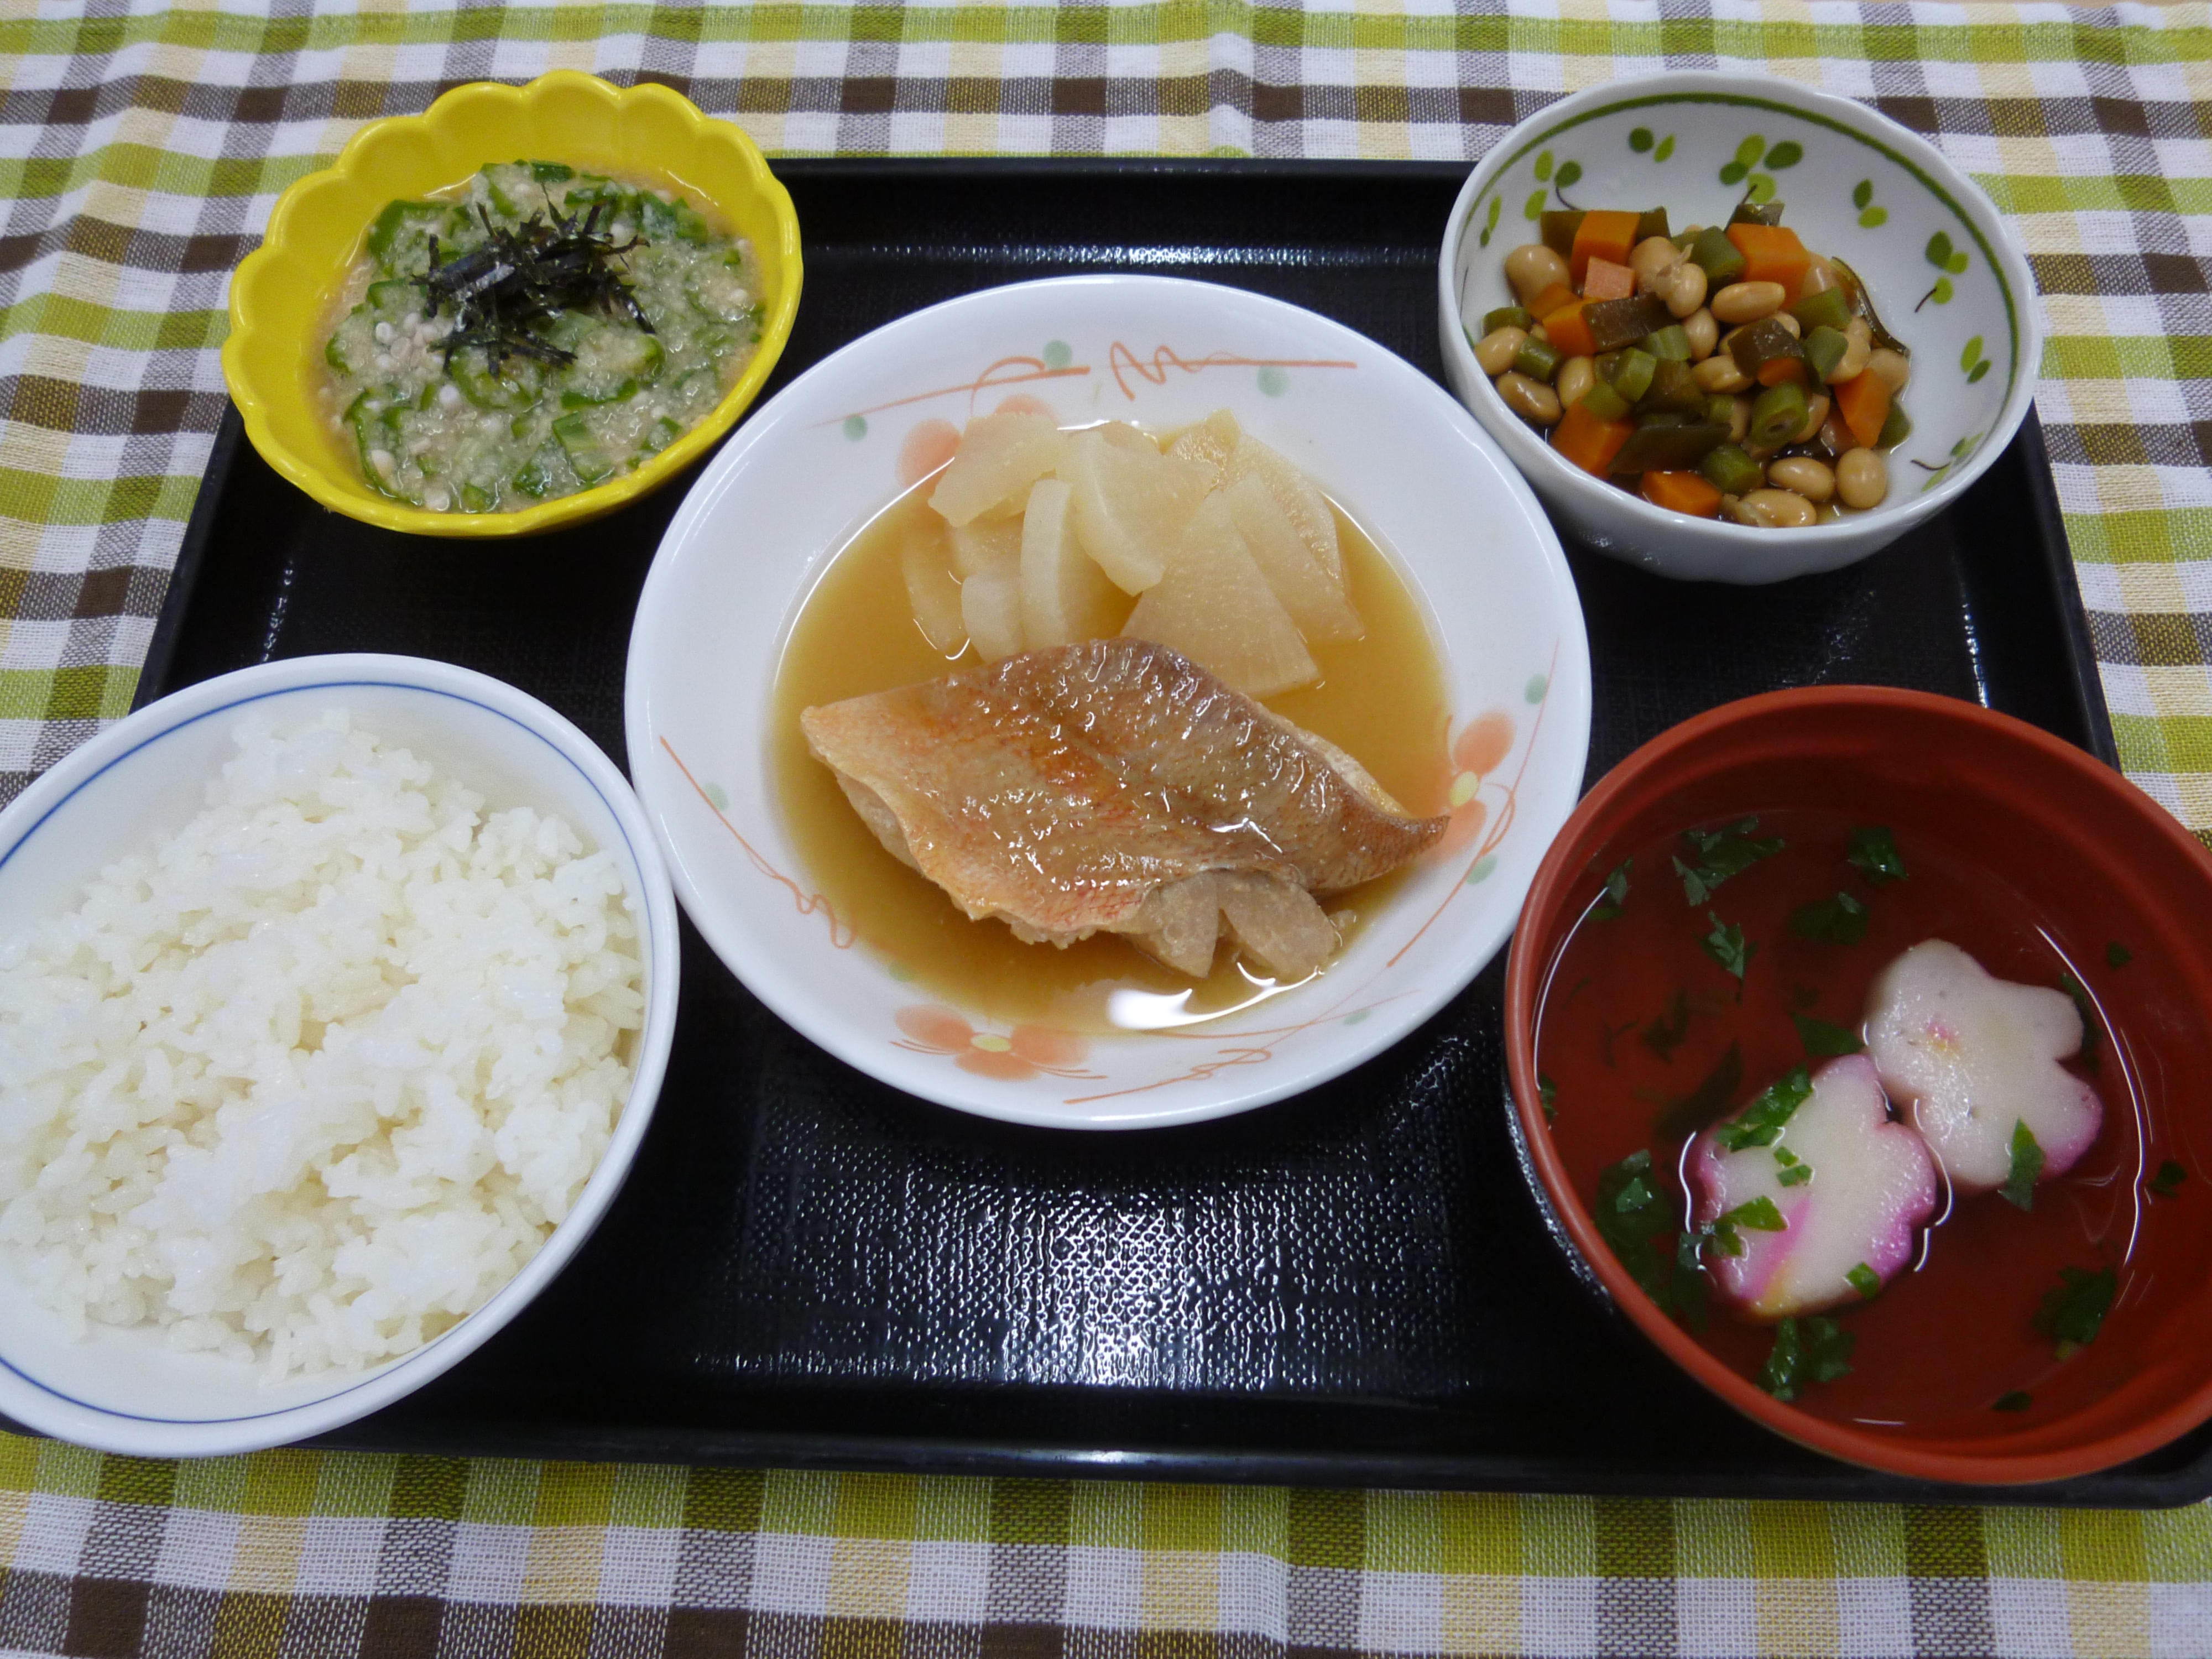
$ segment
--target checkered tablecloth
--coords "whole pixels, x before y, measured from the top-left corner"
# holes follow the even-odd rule
[[[288,183],[327,162],[362,121],[421,108],[455,82],[525,79],[557,65],[668,81],[779,153],[1095,153],[1471,158],[1549,98],[1615,75],[1667,66],[1744,66],[1867,100],[1935,138],[2008,213],[2031,252],[2049,337],[2039,399],[2122,756],[2130,776],[2212,843],[2212,20],[2205,7],[1596,0],[1123,4],[422,5],[0,2],[0,799],[128,705],[224,398],[218,362],[228,277]],[[2212,1654],[2212,1510],[2147,1515],[1452,1497],[838,1476],[277,1454],[176,1468],[0,1436],[0,1655],[1146,1655],[1327,1653]]]

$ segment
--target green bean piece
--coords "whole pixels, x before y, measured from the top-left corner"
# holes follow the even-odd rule
[[[1750,447],[1775,447],[1789,442],[1803,426],[1809,410],[1802,386],[1788,382],[1762,390],[1753,403],[1747,439]]]
[[[1816,375],[1825,383],[1850,349],[1847,336],[1833,328],[1823,325],[1813,328],[1802,341],[1802,351],[1805,360]]]
[[[334,332],[326,343],[325,351],[325,362],[332,369],[341,374],[352,373],[352,366],[343,355],[340,334]]]
[[[1887,450],[1904,441],[1911,434],[1913,426],[1899,402],[1893,400],[1875,446],[1879,449]]]
[[[1655,237],[1671,239],[1668,210],[1663,206],[1641,213],[1634,240],[1638,242]]]
[[[474,514],[491,511],[496,504],[491,492],[473,483],[465,483],[459,489],[459,501],[463,512]]]
[[[1547,384],[1551,382],[1564,358],[1564,353],[1549,343],[1531,337],[1525,341],[1514,360],[1513,368],[1518,372]]]
[[[1682,362],[1690,362],[1692,352],[1686,331],[1680,324],[1670,324],[1645,337],[1640,343],[1643,349],[1659,360]]]
[[[1638,404],[1638,413],[1663,412],[1680,416],[1710,417],[1707,396],[1697,384],[1693,373],[1686,363],[1661,358],[1656,363],[1650,388]],[[1718,418],[1726,426],[1729,399],[1721,398],[1723,412]]]
[[[1607,379],[1622,398],[1632,404],[1639,400],[1650,387],[1657,362],[1646,351],[1632,348],[1620,353]]]
[[[1852,314],[1843,288],[1836,287],[1804,298],[1790,307],[1791,313],[1808,334],[1816,328],[1826,327],[1839,331],[1846,327]]]
[[[1620,392],[1602,380],[1598,380],[1580,399],[1581,404],[1590,411],[1591,415],[1602,421],[1612,422],[1626,418],[1631,412],[1632,406]]]
[[[1765,480],[1764,470],[1740,445],[1724,441],[1710,450],[1698,466],[1702,475],[1725,494],[1741,496],[1763,486]]]
[[[1735,400],[1731,394],[1716,393],[1707,395],[1704,405],[1704,412],[1707,419],[1717,422],[1725,427],[1733,427]]]
[[[1741,279],[1747,267],[1747,261],[1719,227],[1708,227],[1700,232],[1690,247],[1689,258],[1705,270],[1710,288],[1715,289]]]
[[[1583,210],[1547,210],[1541,214],[1540,222],[1540,237],[1545,245],[1564,256],[1571,257],[1572,244],[1585,215]]]
[[[1482,319],[1480,338],[1504,327],[1515,327],[1525,331],[1534,327],[1536,320],[1532,313],[1522,307],[1504,307],[1487,313]]]

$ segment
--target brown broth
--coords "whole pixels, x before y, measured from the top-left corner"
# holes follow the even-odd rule
[[[950,659],[927,641],[912,615],[899,564],[903,538],[923,518],[933,477],[899,497],[836,555],[802,604],[777,669],[770,757],[781,806],[814,884],[868,947],[922,990],[994,1020],[1093,1032],[1220,1016],[1288,988],[1256,976],[1224,950],[1210,977],[1196,986],[1116,936],[1097,935],[1064,950],[1018,941],[1003,922],[969,921],[939,887],[890,855],[853,810],[830,770],[809,753],[798,720],[804,708],[981,666],[972,646]],[[1336,514],[1348,589],[1367,629],[1362,640],[1314,648],[1321,681],[1266,700],[1269,708],[1346,749],[1411,811],[1425,815],[1446,810],[1448,705],[1439,657],[1417,601],[1378,547],[1340,510]],[[1401,871],[1328,900],[1328,908],[1348,939],[1385,904],[1405,877]],[[1127,998],[1109,1012],[1115,991],[1146,994],[1133,1014]]]
[[[1611,920],[1583,919],[1558,956],[1538,1014],[1538,1068],[1554,1087],[1553,1139],[1577,1193],[1594,1201],[1603,1170],[1645,1147],[1686,1224],[1691,1200],[1680,1170],[1686,1135],[1662,1127],[1669,1104],[1692,1092],[1740,1044],[1741,1078],[1707,1122],[1734,1113],[1792,1066],[1826,1063],[1808,1054],[1791,1015],[1809,1014],[1862,1036],[1868,994],[1877,974],[1911,945],[1937,937],[1960,946],[1999,979],[2057,988],[2069,973],[2094,987],[2096,973],[2066,957],[2025,900],[1988,873],[1920,836],[1897,836],[1909,880],[1875,886],[1845,862],[1853,822],[1836,814],[1795,811],[1761,813],[1757,834],[1784,837],[1785,849],[1732,877],[1704,903],[1690,906],[1671,860],[1687,850],[1675,836],[1636,850],[1627,902]],[[1850,1376],[1800,1389],[1795,1404],[1819,1416],[1933,1435],[1950,1425],[1985,1429],[1995,1401],[2019,1390],[2031,1397],[2018,1422],[2044,1421],[2090,1399],[2087,1366],[2068,1366],[2032,1320],[2063,1267],[2116,1269],[2119,1291],[2098,1340],[2108,1343],[2128,1318],[2132,1263],[2160,1207],[2142,1197],[2145,1107],[2120,1043],[2099,1025],[2096,1066],[2066,1062],[2097,1088],[2106,1115],[2097,1139],[2068,1173],[2035,1188],[2033,1209],[2024,1213],[1996,1192],[1946,1198],[1914,1261],[1871,1302],[1826,1313],[1857,1336]],[[1809,940],[1788,931],[1791,911],[1842,890],[1869,908],[1867,935],[1850,946]],[[1717,1303],[1701,1341],[1734,1370],[1755,1381],[1774,1339],[1771,1328],[1736,1320]],[[1758,945],[1741,986],[1700,948],[1711,910]],[[1679,991],[1687,994],[1688,1028],[1668,1057],[1645,1038]]]

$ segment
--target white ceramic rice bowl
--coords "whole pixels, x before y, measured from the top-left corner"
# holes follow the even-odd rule
[[[171,1350],[159,1329],[100,1328],[73,1341],[52,1311],[27,1294],[0,1249],[0,1414],[37,1431],[107,1451],[156,1457],[232,1454],[297,1441],[354,1421],[431,1381],[489,1339],[548,1284],[592,1231],[621,1186],[652,1115],[673,1035],[678,966],[676,906],[661,854],[622,774],[591,739],[544,704],[495,679],[441,662],[364,653],[297,659],[247,668],[186,688],[143,708],[72,751],[0,813],[0,933],[76,907],[83,885],[115,860],[180,829],[205,806],[204,787],[234,750],[233,732],[248,704],[271,708],[303,725],[331,704],[343,704],[356,726],[406,747],[486,798],[488,810],[526,805],[564,816],[593,847],[613,848],[638,920],[647,1000],[629,1102],[577,1203],[533,1258],[483,1306],[421,1348],[370,1369],[315,1373],[264,1385],[257,1367],[241,1361]]]
[[[1449,217],[1439,265],[1439,330],[1448,380],[1566,527],[1599,550],[1669,577],[1759,584],[1838,568],[1869,556],[1955,501],[2007,447],[2031,406],[2042,349],[2033,277],[2016,242],[1987,195],[1928,142],[1867,106],[1772,76],[1682,70],[1606,82],[1553,104],[1510,131],[1471,173]],[[1535,212],[1564,208],[1668,209],[1674,227],[1723,223],[1748,185],[1760,179],[1788,205],[1784,221],[1812,250],[1842,257],[1863,278],[1883,322],[1911,349],[1912,379],[1901,397],[1913,431],[1889,457],[1891,492],[1879,507],[1800,530],[1767,531],[1665,510],[1568,462],[1507,408],[1475,361],[1468,336],[1490,310],[1517,303],[1502,271],[1506,252],[1540,236]]]
[[[1156,276],[1061,278],[975,293],[897,320],[817,364],[751,416],[708,468],[671,525],[641,595],[629,652],[626,708],[632,769],[688,914],[720,957],[774,1012],[836,1057],[902,1090],[957,1109],[1028,1124],[1096,1128],[1158,1126],[1221,1116],[1307,1090],[1382,1051],[1456,994],[1503,945],[1545,847],[1579,796],[1589,726],[1589,670],[1581,609],[1556,538],[1528,488],[1471,417],[1431,379],[1372,341],[1315,313],[1242,290]],[[1422,602],[1444,661],[1454,741],[1486,713],[1510,723],[1510,747],[1482,776],[1466,776],[1454,835],[1319,979],[1248,1012],[1176,1031],[1079,1036],[1003,1024],[943,1001],[838,928],[776,804],[767,731],[777,665],[800,603],[833,554],[909,482],[902,465],[1012,397],[1048,410],[1066,427],[1117,418],[1170,430],[1223,408],[1304,469],[1376,538]]]

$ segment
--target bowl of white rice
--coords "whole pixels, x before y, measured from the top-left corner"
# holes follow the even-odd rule
[[[0,812],[0,1415],[37,1431],[111,1451],[161,1457],[231,1453],[296,1441],[363,1416],[448,1370],[512,1319],[583,1244],[619,1189],[649,1121],[673,1035],[678,958],[673,890],[653,834],[621,773],[588,738],[545,705],[486,676],[422,659],[362,654],[294,659],[240,671],[167,696],[84,744]]]

